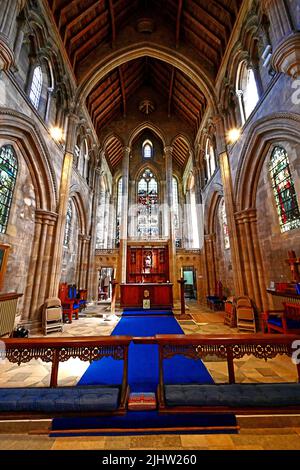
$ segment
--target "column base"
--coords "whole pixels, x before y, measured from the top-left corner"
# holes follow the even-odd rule
[[[300,33],[295,33],[285,38],[282,42],[278,44],[273,54],[272,59],[272,65],[275,71],[284,73],[292,77],[292,78],[296,78],[300,76]]]

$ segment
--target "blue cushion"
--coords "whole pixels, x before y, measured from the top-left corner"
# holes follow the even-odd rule
[[[289,329],[298,328],[300,329],[300,322],[295,320],[289,319],[287,319],[287,326]],[[282,327],[282,322],[281,318],[275,317],[274,318],[270,318],[267,322],[271,325]]]
[[[75,303],[74,302],[73,309],[73,310],[78,309],[79,309],[79,304]]]
[[[187,384],[165,385],[165,400],[167,406],[200,406],[213,407],[217,406],[234,407],[273,407],[296,406],[300,406],[300,383],[286,383],[264,384],[254,383],[256,384],[211,384]]]
[[[88,386],[86,387],[68,387],[46,388],[0,388],[0,412],[14,412],[18,411],[31,412],[59,412],[114,411],[118,408],[120,387],[115,386],[111,387],[107,386]]]

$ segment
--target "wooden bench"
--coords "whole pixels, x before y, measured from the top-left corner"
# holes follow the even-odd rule
[[[0,419],[23,419],[28,418],[33,419],[50,418],[62,416],[84,416],[117,415],[125,413],[129,394],[128,379],[128,349],[132,338],[125,336],[106,337],[88,337],[40,339],[3,339],[6,350],[6,358],[9,362],[19,364],[26,363],[33,359],[39,359],[45,362],[52,363],[51,369],[50,388],[23,387],[19,388],[0,388]],[[108,385],[64,387],[57,387],[59,363],[64,362],[71,358],[78,358],[84,361],[100,360],[105,357],[111,357],[116,360],[123,360],[123,375],[120,385]]]
[[[294,334],[300,334],[300,304],[298,304],[287,302],[283,302],[283,310],[273,310],[267,311],[263,313],[263,320],[265,328],[270,334],[272,331],[279,332],[285,334],[293,333]]]
[[[291,357],[293,352],[293,341],[300,340],[300,336],[292,335],[275,335],[260,334],[256,335],[217,336],[209,335],[158,335],[152,338],[144,338],[144,343],[157,344],[159,349],[159,384],[157,394],[159,413],[233,413],[246,415],[253,414],[287,414],[300,413],[300,383],[282,383],[277,384],[263,383],[247,383],[237,384],[235,380],[234,359],[240,359],[247,355],[252,355],[257,358],[267,360],[283,354]],[[164,361],[177,355],[182,355],[193,360],[201,360],[208,356],[214,356],[227,362],[228,374],[228,384],[214,384],[192,383],[166,384],[164,380]],[[297,365],[298,378],[300,382],[300,365]],[[135,342],[143,343],[142,339],[134,338]]]

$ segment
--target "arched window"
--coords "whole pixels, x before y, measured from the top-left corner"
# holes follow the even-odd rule
[[[138,209],[137,232],[138,236],[144,239],[155,237],[159,237],[159,218],[158,195],[158,185],[155,177],[150,169],[146,169],[143,173],[138,183]]]
[[[18,162],[13,147],[10,145],[4,145],[0,150],[0,233],[5,233],[7,227],[9,216],[12,200],[18,169]]]
[[[210,138],[207,138],[206,143],[205,157],[206,161],[207,170],[208,180],[212,177],[216,169],[216,164],[215,151],[212,142]]]
[[[179,246],[180,244],[181,239],[180,234],[180,230],[179,209],[179,200],[178,183],[177,178],[173,176],[172,184],[173,196],[173,207],[174,223],[175,237],[176,241],[176,245]]]
[[[64,245],[65,247],[69,247],[71,236],[71,232],[73,213],[72,204],[71,199],[68,204],[66,219],[65,229],[64,240]]]
[[[122,196],[123,184],[123,180],[121,176],[120,178],[117,187],[117,205],[116,224],[116,245],[118,246],[120,242],[120,229],[121,225],[122,207]]]
[[[230,243],[228,227],[226,210],[225,207],[225,203],[224,198],[221,203],[221,221],[223,228],[224,246],[225,250],[229,249],[230,247]]]
[[[153,145],[151,141],[149,140],[145,140],[142,147],[142,154],[144,159],[148,159],[152,158],[153,154]]]
[[[236,89],[239,100],[242,122],[243,125],[247,120],[251,114],[259,100],[259,95],[255,77],[254,72],[252,68],[248,67],[246,62],[242,62],[239,67],[237,76],[237,80]]]
[[[281,230],[282,233],[296,228],[300,228],[300,215],[296,191],[295,192],[294,182],[291,174],[288,155],[284,147],[276,146],[272,153],[269,168],[272,184]]]
[[[42,90],[43,81],[43,77],[42,70],[40,66],[36,66],[34,70],[33,75],[30,92],[29,97],[34,107],[37,109],[39,108],[40,99]]]

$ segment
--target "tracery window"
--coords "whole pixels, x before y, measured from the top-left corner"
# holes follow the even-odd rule
[[[37,109],[39,108],[40,99],[42,90],[43,81],[43,77],[42,70],[40,66],[36,66],[34,70],[31,86],[29,97],[34,107]]]
[[[251,114],[259,100],[259,95],[255,77],[254,72],[252,68],[248,66],[246,62],[242,62],[240,65],[237,78],[237,93],[239,100],[241,114],[242,120],[243,125],[247,120]]]
[[[230,247],[230,243],[228,226],[227,217],[224,198],[221,203],[221,214],[223,230],[224,242],[224,246],[225,250],[229,249]]]
[[[208,180],[212,177],[214,173],[216,168],[216,164],[215,151],[212,143],[210,138],[207,138],[206,145],[206,154],[205,159],[206,157],[207,172]]]
[[[71,230],[72,224],[73,212],[71,200],[70,200],[68,204],[66,219],[65,229],[64,240],[64,245],[65,247],[69,247],[71,236]]]
[[[300,228],[300,215],[296,191],[295,190],[293,178],[291,174],[288,155],[286,151],[283,147],[277,146],[273,150],[269,166],[269,168],[276,205],[280,224],[281,232],[286,232],[296,228]]]
[[[122,207],[122,194],[123,180],[121,176],[118,182],[117,193],[117,206],[116,225],[116,246],[118,246],[120,242],[120,229],[121,225]]]
[[[138,236],[144,239],[159,237],[159,216],[158,193],[158,185],[155,177],[150,169],[146,169],[143,173],[138,183],[138,203],[137,232]]]
[[[146,140],[143,144],[142,150],[142,154],[144,159],[151,159],[153,154],[153,145],[151,141],[150,140]]]
[[[12,201],[13,193],[16,181],[18,169],[18,163],[15,152],[12,145],[3,145],[0,150],[0,233],[5,233],[7,228]]]

